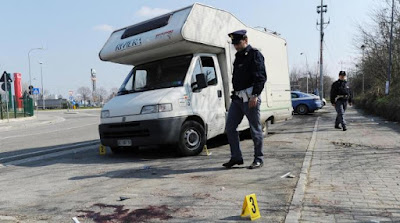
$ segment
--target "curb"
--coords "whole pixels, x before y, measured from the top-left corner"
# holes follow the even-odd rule
[[[0,130],[7,130],[11,128],[16,129],[22,128],[26,128],[29,124],[29,127],[39,126],[44,125],[51,124],[55,124],[60,123],[65,121],[65,118],[61,117],[57,117],[50,120],[40,121],[36,118],[38,117],[36,115],[35,118],[30,119],[18,120],[18,122],[34,120],[38,122],[28,123],[30,124],[25,123],[21,123],[17,125],[10,125],[0,126]],[[8,123],[6,122],[5,122],[6,124]],[[14,122],[16,122],[15,120]],[[10,121],[11,123],[11,120]]]
[[[311,166],[313,155],[314,150],[317,138],[317,133],[320,117],[318,117],[315,123],[315,125],[313,130],[313,134],[307,149],[303,163],[299,179],[290,205],[288,213],[285,220],[285,223],[298,223],[301,217],[301,213],[306,186],[308,182],[308,176],[309,170]]]
[[[31,116],[33,117],[20,118],[14,119],[16,118],[11,118],[10,117],[9,122],[19,122],[31,120],[37,119],[37,116]],[[6,119],[2,119],[4,120],[0,120],[0,124],[4,123],[8,123],[8,120]]]

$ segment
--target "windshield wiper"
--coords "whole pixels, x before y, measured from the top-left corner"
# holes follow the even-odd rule
[[[132,92],[131,90],[122,90],[118,92],[118,95],[123,95],[128,94]]]

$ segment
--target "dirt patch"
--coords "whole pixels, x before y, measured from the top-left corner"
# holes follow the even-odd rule
[[[195,175],[197,176],[192,176],[189,178],[194,179],[202,179],[207,178],[207,176]]]
[[[100,209],[99,211],[85,210],[78,210],[78,212],[85,214],[77,216],[80,218],[86,218],[91,219],[95,222],[100,223],[106,223],[113,222],[117,223],[122,222],[144,222],[153,220],[158,219],[164,221],[166,221],[172,218],[171,213],[177,212],[180,209],[172,209],[165,205],[159,206],[149,206],[145,208],[133,210],[125,209],[123,205],[108,205],[99,203],[92,206],[95,209]]]
[[[357,147],[361,145],[352,144],[354,143],[339,142],[331,142],[336,146],[338,146],[346,148]]]
[[[194,193],[193,196],[194,197],[198,199],[203,199],[210,198],[211,195],[207,193]]]

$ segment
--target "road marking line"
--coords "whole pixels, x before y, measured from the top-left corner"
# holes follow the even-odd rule
[[[97,148],[97,146],[87,146],[89,147],[85,147],[78,149],[70,149],[72,150],[58,152],[44,155],[42,156],[38,156],[30,158],[23,159],[21,160],[13,161],[0,165],[0,168],[3,168],[8,166],[12,166],[19,165],[30,162],[38,161],[40,160],[52,158],[65,155],[72,153],[84,152],[85,151]]]
[[[73,144],[73,145],[57,147],[52,149],[42,150],[29,153],[27,153],[11,156],[0,158],[0,161],[3,160],[11,159],[25,156],[30,155],[32,155],[37,154],[45,152],[50,152],[60,150],[65,148],[66,149],[71,147],[84,146],[88,146],[93,144],[97,144],[100,142],[98,141],[99,142],[83,143]]]
[[[299,222],[301,215],[302,205],[305,193],[305,191],[308,179],[308,174],[311,167],[312,159],[315,146],[317,138],[317,134],[320,117],[318,117],[315,124],[313,131],[312,137],[308,146],[303,163],[299,179],[297,183],[290,207],[289,206],[289,211],[285,219],[285,223],[290,223]]]
[[[80,128],[92,125],[98,125],[98,123],[91,123],[93,124],[89,124],[75,127],[66,128],[58,130],[51,131],[45,132],[36,133],[32,134],[23,135],[7,136],[9,137],[0,138],[2,140],[6,139],[22,137],[38,135],[44,134],[57,132],[69,130],[73,129]]]

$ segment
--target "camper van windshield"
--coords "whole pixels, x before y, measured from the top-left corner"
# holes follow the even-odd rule
[[[182,56],[164,59],[140,65],[134,67],[124,82],[119,90],[118,95],[128,94],[130,93],[146,91],[158,89],[182,86],[193,55],[186,55]]]

